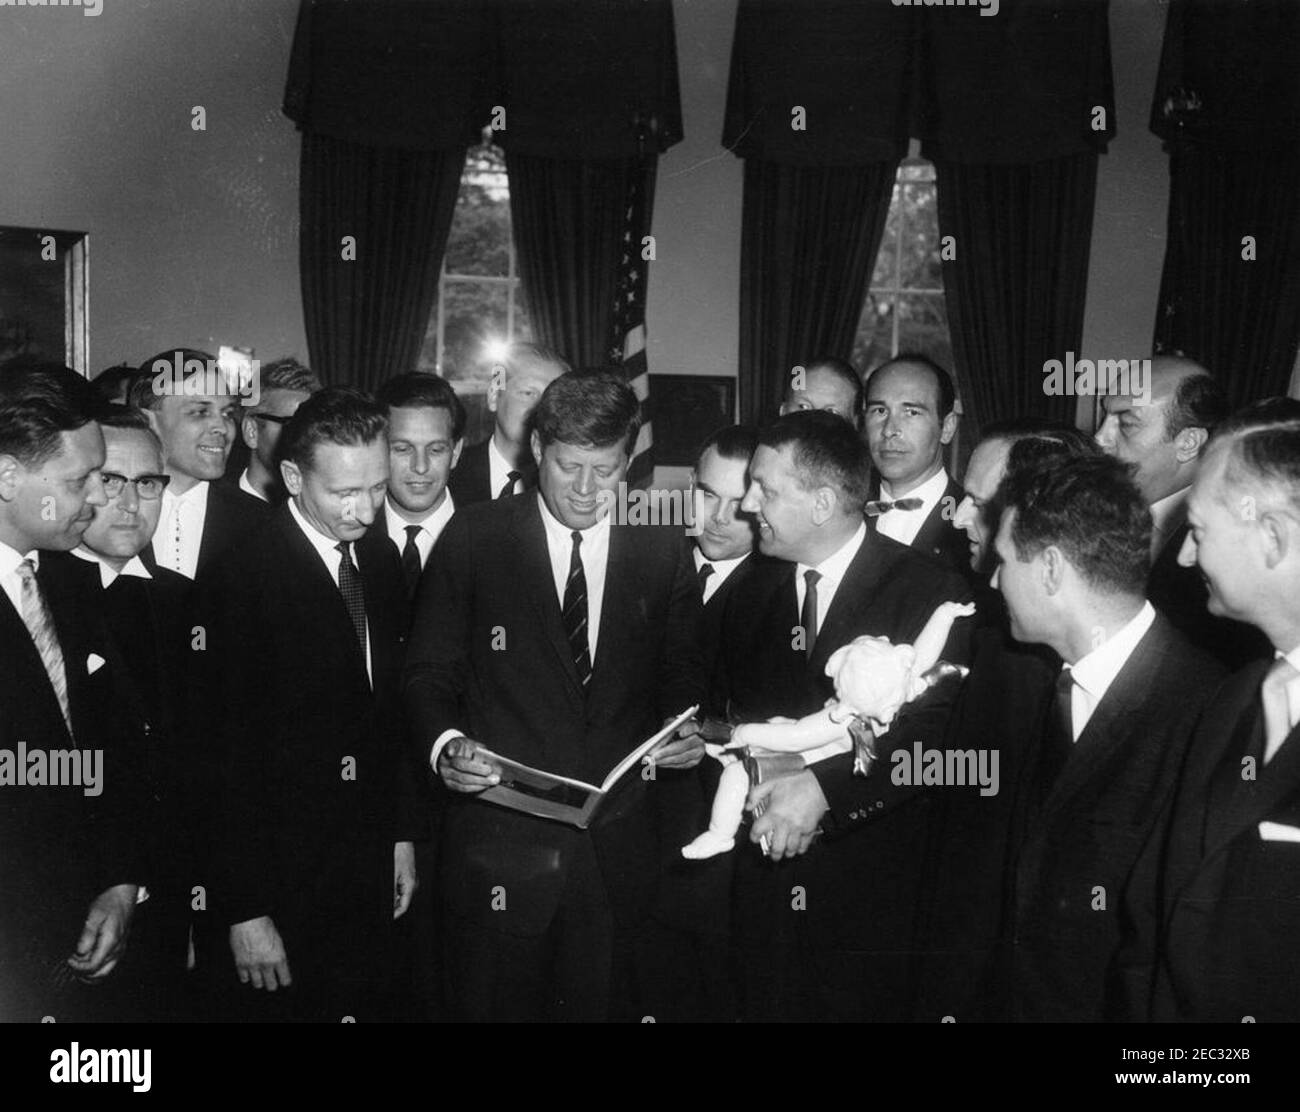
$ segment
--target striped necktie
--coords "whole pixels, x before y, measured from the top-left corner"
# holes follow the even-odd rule
[[[571,533],[573,542],[569,572],[566,582],[562,608],[563,622],[573,661],[582,687],[585,693],[591,679],[592,669],[588,637],[588,606],[586,577],[580,554],[582,535],[576,530]]]
[[[21,581],[21,608],[23,620],[32,638],[55,694],[70,735],[72,731],[65,663],[52,618],[38,585],[33,560],[25,559],[18,565],[17,572]]]
[[[350,542],[340,542],[336,547],[342,556],[339,572],[339,586],[363,656],[365,656],[367,644],[367,624],[363,584],[358,570],[352,559]]]

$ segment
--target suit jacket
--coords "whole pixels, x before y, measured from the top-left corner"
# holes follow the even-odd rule
[[[866,779],[852,773],[852,755],[831,758],[811,766],[830,808],[821,822],[825,834],[802,856],[773,865],[748,844],[737,846],[737,918],[742,946],[760,949],[790,915],[792,890],[802,887],[807,907],[796,917],[802,938],[792,944],[814,953],[854,953],[866,962],[860,983],[837,986],[847,999],[834,1013],[863,1018],[902,1018],[906,1010],[901,968],[910,961],[920,866],[930,801],[922,786],[897,783],[891,773],[892,750],[909,751],[914,741],[938,747],[955,692],[943,686],[901,714],[880,742],[880,763]],[[799,621],[793,564],[771,561],[756,567],[728,601],[723,638],[723,677],[732,713],[746,722],[778,716],[800,717],[817,710],[835,693],[824,667],[833,650],[861,635],[884,635],[896,642],[912,642],[938,603],[967,596],[966,582],[936,560],[869,530],[838,588],[810,658],[792,646],[791,630]],[[943,655],[953,663],[966,662],[969,634],[959,622]],[[771,951],[763,961],[786,962],[790,955]]]
[[[252,531],[265,523],[272,513],[272,506],[222,481],[209,482],[206,513],[196,568],[196,579],[207,571],[228,550],[243,543]],[[158,567],[151,543],[139,555],[152,574]]]
[[[566,776],[597,784],[623,756],[664,722],[704,697],[696,633],[700,599],[679,529],[612,524],[600,630],[592,675],[584,698],[566,639],[537,496],[522,496],[459,509],[440,537],[433,575],[418,597],[405,685],[419,761],[427,768],[433,744],[446,731],[454,729],[505,756]],[[624,779],[589,832],[508,810],[479,799],[440,789],[443,904],[455,916],[522,936],[541,934],[555,917],[571,863],[591,839],[615,921],[633,924],[648,912],[657,883],[659,791],[677,790],[675,777],[647,782],[633,773]],[[506,887],[509,915],[492,910],[495,886]]]
[[[965,497],[965,489],[954,479],[949,477],[944,493],[928,515],[909,547],[935,557],[970,581],[972,577],[970,558],[969,539],[964,531],[954,526],[953,521],[956,508]],[[872,532],[876,531],[879,519],[875,515],[867,518]]]
[[[148,871],[147,853],[140,836],[150,820],[141,786],[140,739],[119,712],[126,670],[110,639],[95,594],[51,575],[43,555],[37,579],[51,613],[64,659],[74,740],[69,736],[56,695],[26,626],[6,595],[0,594],[0,748],[16,761],[20,744],[32,751],[102,750],[100,794],[88,797],[80,786],[5,786],[0,821],[0,985],[0,1018],[24,1020],[39,1019],[44,1014],[73,1018],[54,976],[74,949],[91,902],[108,888],[125,883],[144,884]],[[92,673],[92,653],[102,661]]]
[[[212,733],[223,771],[214,835],[211,909],[227,924],[270,915],[284,939],[296,980],[319,984],[341,977],[371,983],[383,976],[384,949],[392,927],[393,844],[423,835],[414,770],[410,767],[399,690],[405,631],[400,566],[392,551],[354,551],[366,600],[372,683],[339,587],[286,506],[277,507],[266,525],[226,555],[200,585],[199,607],[213,687],[208,701]]]
[[[491,489],[490,463],[488,453],[489,435],[488,439],[464,449],[456,466],[451,473],[448,484],[458,508],[474,503],[495,500],[499,491]],[[521,471],[525,491],[535,488],[537,484],[536,466],[530,461]]]
[[[1158,1019],[1205,1020],[1240,1023],[1246,1015],[1260,1022],[1300,1020],[1300,983],[1295,956],[1295,940],[1300,929],[1300,841],[1263,840],[1258,829],[1263,820],[1300,828],[1300,727],[1293,731],[1267,765],[1260,766],[1264,733],[1259,688],[1271,662],[1262,662],[1237,672],[1214,694],[1194,738],[1175,809],[1164,868],[1162,961],[1157,978],[1154,1016]],[[1253,756],[1254,780],[1243,779],[1243,760]]]
[[[1211,614],[1208,609],[1208,589],[1199,568],[1180,566],[1178,557],[1190,528],[1184,521],[1171,535],[1154,560],[1149,574],[1147,590],[1149,599],[1194,645],[1218,659],[1229,670],[1235,670],[1248,664],[1271,656],[1271,650],[1266,637],[1250,625]]]

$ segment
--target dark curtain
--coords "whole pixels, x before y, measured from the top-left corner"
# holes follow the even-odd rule
[[[936,166],[940,232],[955,239],[956,258],[943,262],[944,286],[955,360],[960,372],[967,420],[977,428],[993,419],[1015,415],[1037,415],[1074,422],[1075,398],[1045,395],[1043,363],[1080,350],[1097,166],[1097,153],[1087,152],[1026,165],[976,165],[939,161]]]
[[[432,151],[375,147],[305,131],[302,138],[300,189],[300,264],[306,330],[312,367],[325,382],[348,383],[372,389],[389,376],[415,369],[436,294],[439,271],[453,215],[467,148]],[[344,258],[344,236],[355,238],[355,261]]]
[[[1170,157],[1171,184],[1167,242],[1156,327],[1156,350],[1181,353],[1204,364],[1222,380],[1235,407],[1271,395],[1286,393],[1300,342],[1300,163],[1293,153],[1248,154],[1190,143],[1178,145]],[[1243,238],[1254,238],[1254,260],[1247,260]]]
[[[896,169],[894,160],[863,166],[801,166],[748,158],[745,162],[741,260],[741,317],[739,389],[742,421],[762,424],[774,417],[793,366],[817,356],[850,351],[888,213]]]
[[[628,205],[634,182],[654,177],[658,157],[593,160],[568,160],[520,154],[507,147],[511,213],[519,268],[535,339],[564,355],[575,368],[611,363],[611,339],[615,296],[628,221]],[[642,244],[637,236],[634,248],[640,254]]]

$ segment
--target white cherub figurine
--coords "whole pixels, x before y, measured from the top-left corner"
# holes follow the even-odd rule
[[[853,744],[850,726],[855,718],[867,724],[876,737],[886,732],[901,707],[921,695],[935,679],[929,672],[936,665],[955,619],[974,614],[975,605],[944,602],[937,607],[913,645],[894,645],[885,637],[862,636],[835,651],[828,660],[825,671],[834,681],[836,695],[822,710],[798,720],[781,719],[737,726],[727,745],[706,744],[707,751],[725,765],[713,803],[709,828],[681,850],[687,859],[704,859],[733,849],[750,783],[744,766],[733,750],[747,748],[756,753],[799,753],[806,766],[849,751]]]

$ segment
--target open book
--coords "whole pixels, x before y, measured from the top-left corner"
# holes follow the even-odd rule
[[[522,764],[480,747],[478,753],[481,758],[497,766],[501,779],[500,783],[480,793],[478,798],[518,811],[571,824],[582,829],[587,828],[600,804],[618,781],[657,745],[670,736],[698,711],[698,706],[692,706],[634,749],[614,767],[599,786],[557,775]]]

